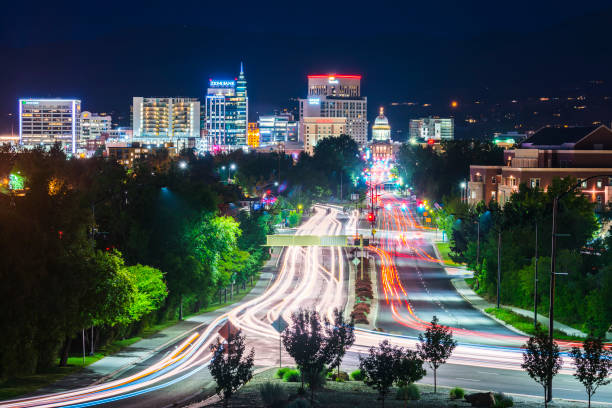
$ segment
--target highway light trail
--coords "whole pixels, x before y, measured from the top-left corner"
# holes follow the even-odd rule
[[[219,330],[227,322],[243,330],[250,345],[256,348],[256,364],[272,366],[278,364],[278,347],[279,335],[272,325],[279,315],[289,322],[291,313],[302,307],[314,308],[324,316],[331,317],[335,307],[344,308],[346,297],[346,273],[344,249],[337,247],[286,247],[277,277],[261,295],[237,306],[214,320],[205,329],[193,334],[183,341],[173,353],[139,372],[124,378],[71,391],[3,402],[0,407],[52,407],[69,406],[80,407],[104,404],[162,389],[185,379],[206,367],[211,357],[210,346],[218,337]],[[392,307],[394,317],[400,323],[422,331],[429,323],[418,318],[410,303],[389,249],[394,238],[388,231],[382,248],[370,247],[371,251],[379,257],[385,297]],[[451,359],[451,363],[473,366],[520,370],[520,349],[515,347],[500,347],[471,344],[460,344]],[[357,220],[356,211],[351,214],[346,225],[339,221],[340,209],[333,206],[317,206],[312,216],[297,229],[296,234],[336,235],[349,233],[355,229]],[[378,345],[384,338],[395,344],[414,349],[417,338],[360,329],[356,329],[356,341],[349,353],[365,353],[369,346]],[[392,211],[383,216],[384,228],[401,230],[406,237],[392,244],[407,249],[415,246],[410,243],[408,228],[417,224],[408,212]],[[438,261],[420,251],[415,251],[414,257],[426,262]],[[571,373],[571,366],[566,355],[564,372]],[[478,337],[484,334],[468,332]],[[517,336],[515,342],[522,339]]]

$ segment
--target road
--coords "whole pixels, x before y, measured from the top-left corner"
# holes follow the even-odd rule
[[[285,352],[279,356],[279,334],[271,324],[281,315],[288,322],[292,311],[302,307],[315,307],[322,315],[330,316],[335,307],[344,307],[347,293],[347,265],[344,250],[340,248],[290,247],[285,252],[277,277],[261,295],[239,305],[216,318],[207,326],[178,344],[172,345],[148,360],[124,373],[121,377],[110,382],[66,392],[4,402],[1,407],[46,407],[67,406],[82,407],[95,405],[165,407],[184,400],[213,385],[207,367],[210,356],[209,345],[217,339],[219,329],[226,330],[228,320],[234,326],[243,329],[249,345],[256,348],[256,366],[277,366],[281,357],[284,365],[290,362]],[[490,331],[487,323],[470,321],[483,317],[464,308],[456,309],[457,299],[452,300],[447,278],[442,279],[440,269],[426,243],[411,250],[407,242],[405,255],[413,251],[420,256],[418,261],[406,259],[395,269],[391,255],[382,248],[372,248],[381,261],[381,283],[387,283],[396,308],[385,321],[390,332],[397,331],[407,335],[357,330],[355,344],[345,358],[344,369],[358,367],[358,355],[367,352],[368,347],[376,345],[385,338],[398,345],[415,348],[415,336],[427,323],[428,317],[443,306],[449,311],[444,315],[444,322],[456,324],[462,343],[458,346],[448,364],[439,371],[438,378],[439,384],[536,395],[540,395],[540,389],[520,368],[520,349],[511,347],[501,347],[463,342],[477,336],[472,331],[487,331],[490,343],[501,340],[493,336],[508,336],[503,330],[496,328]],[[338,207],[318,205],[314,213],[295,233],[330,235],[349,233],[355,230],[356,215],[344,216]],[[572,367],[567,368],[555,380],[555,397],[584,399],[584,393],[578,383],[570,377]],[[606,387],[596,394],[595,401],[612,401],[612,387]],[[420,289],[413,275],[420,270],[425,285],[431,285],[430,291]],[[396,318],[409,323],[398,330]],[[397,231],[387,233],[389,237],[399,235]],[[439,284],[429,283],[433,280],[441,280]],[[404,284],[408,289],[403,293]]]

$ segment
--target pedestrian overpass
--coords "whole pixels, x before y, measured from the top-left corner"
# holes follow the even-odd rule
[[[303,235],[281,234],[275,235],[266,235],[267,241],[264,246],[273,247],[300,246],[300,247],[309,246],[336,247],[355,247],[361,248],[365,246],[369,246],[370,242],[370,238],[357,237],[353,235]]]

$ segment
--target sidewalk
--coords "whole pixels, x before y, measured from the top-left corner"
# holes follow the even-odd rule
[[[484,299],[474,292],[470,286],[461,278],[458,278],[450,280],[459,294],[474,307],[478,309],[509,329],[526,336],[528,335],[498,319],[490,315],[484,311],[486,308],[496,307],[496,305]],[[586,337],[586,334],[576,329],[559,322],[555,320],[554,325],[555,329],[563,332],[568,335],[580,337]],[[530,311],[512,306],[502,305],[502,307],[520,315],[531,318],[533,317],[533,311]],[[542,326],[547,328],[549,321],[548,317],[538,314],[538,321]]]
[[[214,311],[192,316],[151,336],[123,349],[117,353],[103,358],[77,372],[67,376],[57,382],[36,391],[34,395],[65,391],[104,382],[118,378],[124,373],[138,364],[147,360],[160,351],[188,336],[193,332],[206,326],[216,318],[243,303],[247,302],[260,295],[266,290],[276,276],[278,262],[283,251],[275,247],[271,259],[266,262],[262,268],[259,279],[249,293],[238,302],[225,306]]]

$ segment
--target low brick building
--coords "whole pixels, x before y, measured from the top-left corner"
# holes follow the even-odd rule
[[[473,204],[482,201],[496,200],[502,204],[508,200],[512,193],[517,191],[520,184],[523,183],[546,190],[554,178],[574,177],[578,180],[593,176],[601,176],[584,182],[581,187],[582,193],[589,196],[591,201],[602,205],[612,201],[612,177],[607,175],[612,175],[612,130],[603,126],[560,128],[543,128],[522,142],[519,148],[504,151],[504,164],[497,166],[470,165],[470,180],[468,184],[468,202]]]

